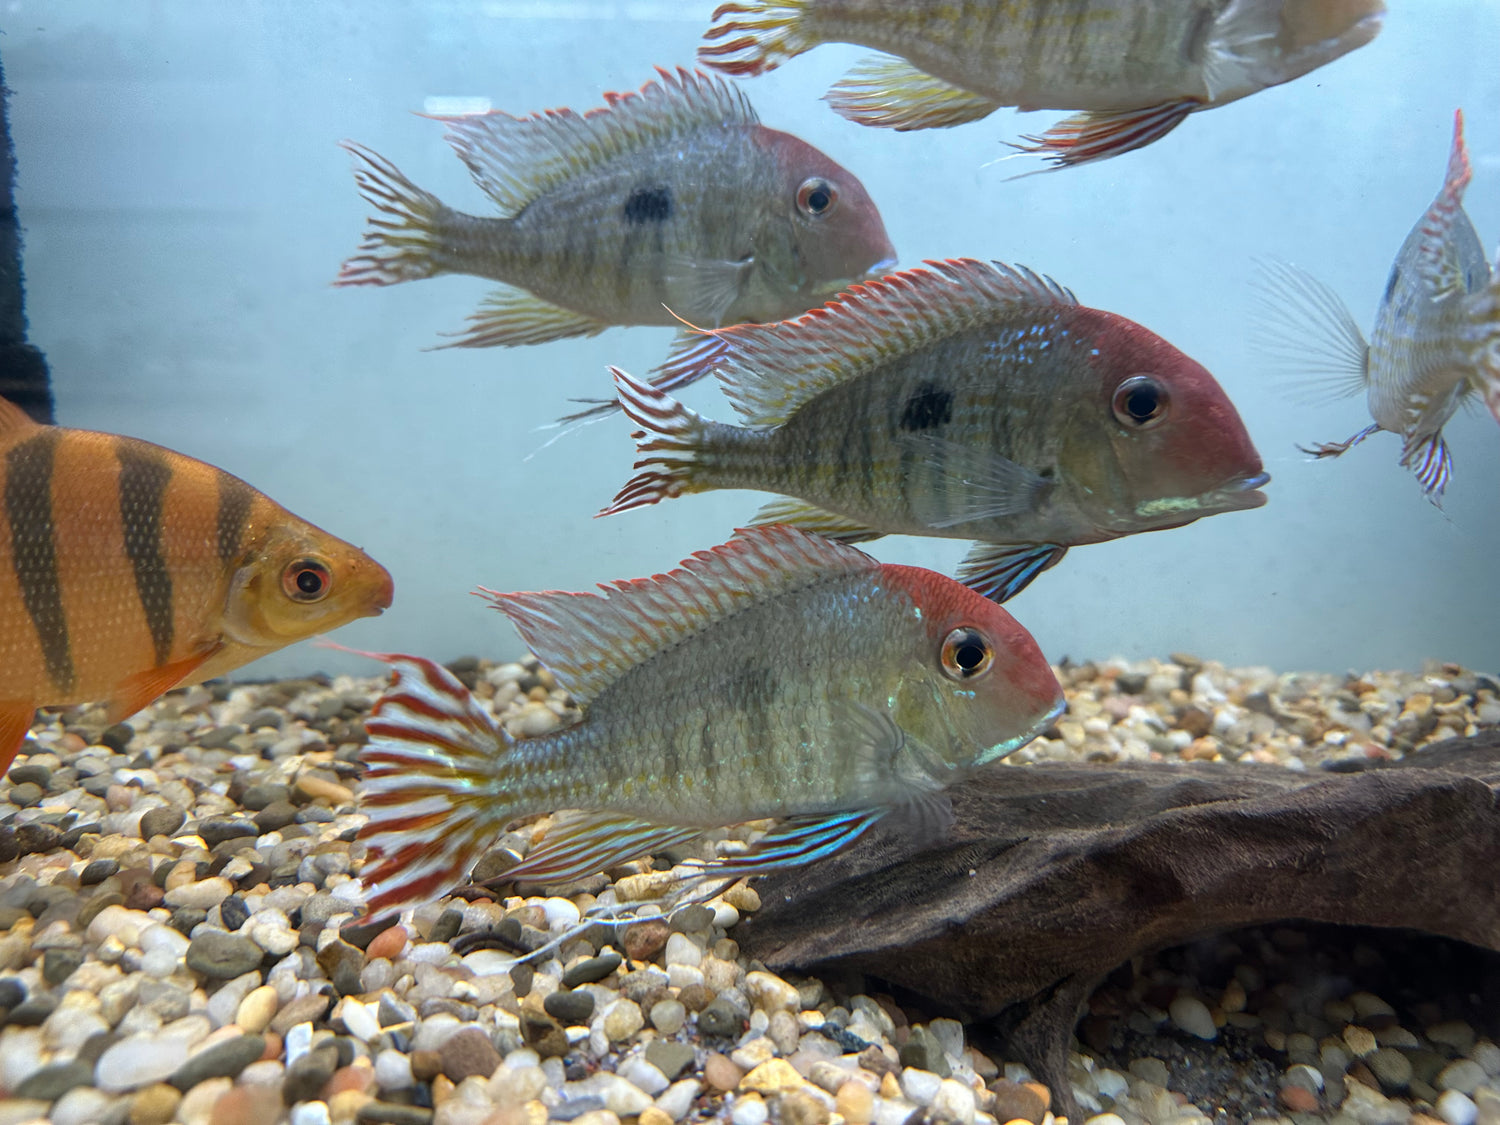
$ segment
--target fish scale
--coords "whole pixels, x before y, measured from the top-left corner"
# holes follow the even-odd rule
[[[943,787],[1034,738],[1060,711],[1060,688],[1034,641],[1007,613],[940,575],[910,567],[885,566],[852,548],[779,527],[748,529],[728,544],[695,555],[669,574],[603,586],[603,594],[485,592],[584,710],[581,723],[549,735],[512,740],[445,669],[415,657],[386,655],[396,678],[367,721],[366,776],[359,795],[373,864],[361,875],[371,910],[381,913],[420,901],[456,883],[509,822],[531,814],[572,808],[505,880],[563,882],[688,840],[704,829],[775,817],[783,819],[732,871],[808,862],[842,847],[892,812],[927,831],[944,821]]]

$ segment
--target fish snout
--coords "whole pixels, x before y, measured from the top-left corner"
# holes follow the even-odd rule
[[[1246,510],[1263,506],[1267,501],[1266,493],[1260,491],[1270,480],[1270,474],[1266,471],[1262,470],[1231,481],[1217,490],[1217,494],[1222,500],[1223,506],[1229,510]]]

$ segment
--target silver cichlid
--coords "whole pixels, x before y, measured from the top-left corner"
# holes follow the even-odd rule
[[[743,0],[720,6],[698,56],[706,64],[736,75],[759,74],[824,42],[850,42],[890,53],[859,65],[830,91],[828,99],[838,113],[859,123],[905,130],[958,125],[982,118],[999,108],[1084,110],[1021,147],[1068,166],[1117,155],[1156,141],[1194,112],[1223,105],[1266,88],[1293,80],[1369,42],[1378,32],[1384,11],[1382,0],[990,0]]]
[[[764,489],[797,498],[768,505],[756,523],[786,522],[853,543],[891,533],[980,540],[959,571],[960,580],[1000,602],[1013,596],[1071,547],[1185,524],[1207,515],[1261,506],[1268,477],[1234,407],[1210,373],[1162,338],[1123,317],[1079,305],[1071,292],[1031,272],[964,259],[936,262],[857,287],[832,304],[782,324],[731,328],[701,335],[664,365],[667,380],[714,370],[746,425],[738,427],[705,420],[661,391],[615,371],[621,405],[643,430],[637,471],[605,513],[623,511],[684,493],[723,488]]]
[[[360,253],[345,262],[335,285],[384,285],[453,273],[488,277],[508,285],[488,299],[451,346],[521,345],[596,334],[613,325],[677,325],[674,313],[693,322],[718,325],[783,319],[817,305],[851,282],[894,262],[894,253],[877,209],[858,179],[807,142],[761,125],[744,96],[717,77],[665,70],[637,93],[607,95],[607,106],[581,114],[561,108],[521,119],[499,111],[442,118],[448,138],[479,186],[500,208],[499,218],[459,213],[406,179],[390,162],[359,145],[344,143],[359,161],[355,174],[360,191],[375,208]]]
[[[363,876],[374,912],[431,898],[455,885],[511,819],[560,808],[583,813],[537,846],[505,879],[563,882],[692,838],[704,829],[770,817],[786,818],[750,852],[717,868],[743,873],[810,861],[839,849],[889,813],[907,815],[929,831],[946,817],[945,786],[1036,737],[1062,709],[1061,687],[1032,638],[1008,613],[941,575],[916,568],[881,564],[853,548],[780,527],[747,530],[739,540],[695,555],[670,574],[602,586],[603,595],[553,592],[492,595],[493,601],[584,709],[583,722],[552,734],[514,742],[449,673],[416,657],[388,657],[397,679],[369,717],[361,807],[371,818],[360,834],[381,857]]]
[[[1264,327],[1269,351],[1290,365],[1324,373],[1334,395],[1365,393],[1373,424],[1343,442],[1323,443],[1303,449],[1317,458],[1336,457],[1379,430],[1402,436],[1401,465],[1415,473],[1427,498],[1438,506],[1452,475],[1452,457],[1441,431],[1466,398],[1483,393],[1489,403],[1491,380],[1500,369],[1500,273],[1493,271],[1477,234],[1461,203],[1471,175],[1460,111],[1455,114],[1453,141],[1443,187],[1432,204],[1408,233],[1390,273],[1369,342],[1345,305],[1327,286],[1284,262],[1267,267]],[[1500,421],[1499,396],[1490,404]]]

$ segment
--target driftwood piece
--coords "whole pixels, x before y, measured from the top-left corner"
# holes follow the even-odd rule
[[[1242,926],[1297,919],[1351,925],[1412,928],[1500,951],[1500,732],[1490,732],[1353,774],[1219,763],[1025,766],[993,769],[952,791],[957,822],[944,843],[918,852],[894,832],[875,833],[829,861],[766,878],[758,886],[763,906],[735,932],[742,948],[774,970],[869,973],[964,1021],[997,1021],[1011,1056],[1022,1058],[1060,1097],[1059,1111],[1074,1111],[1066,1077],[1067,1047],[1085,1000],[1109,971],[1134,955]]]

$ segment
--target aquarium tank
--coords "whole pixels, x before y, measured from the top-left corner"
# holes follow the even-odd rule
[[[0,62],[13,181],[0,239],[0,1125],[116,1123],[938,1125],[1494,1124],[1500,1121],[1495,727],[1500,726],[1500,3],[1475,0],[0,0]]]

